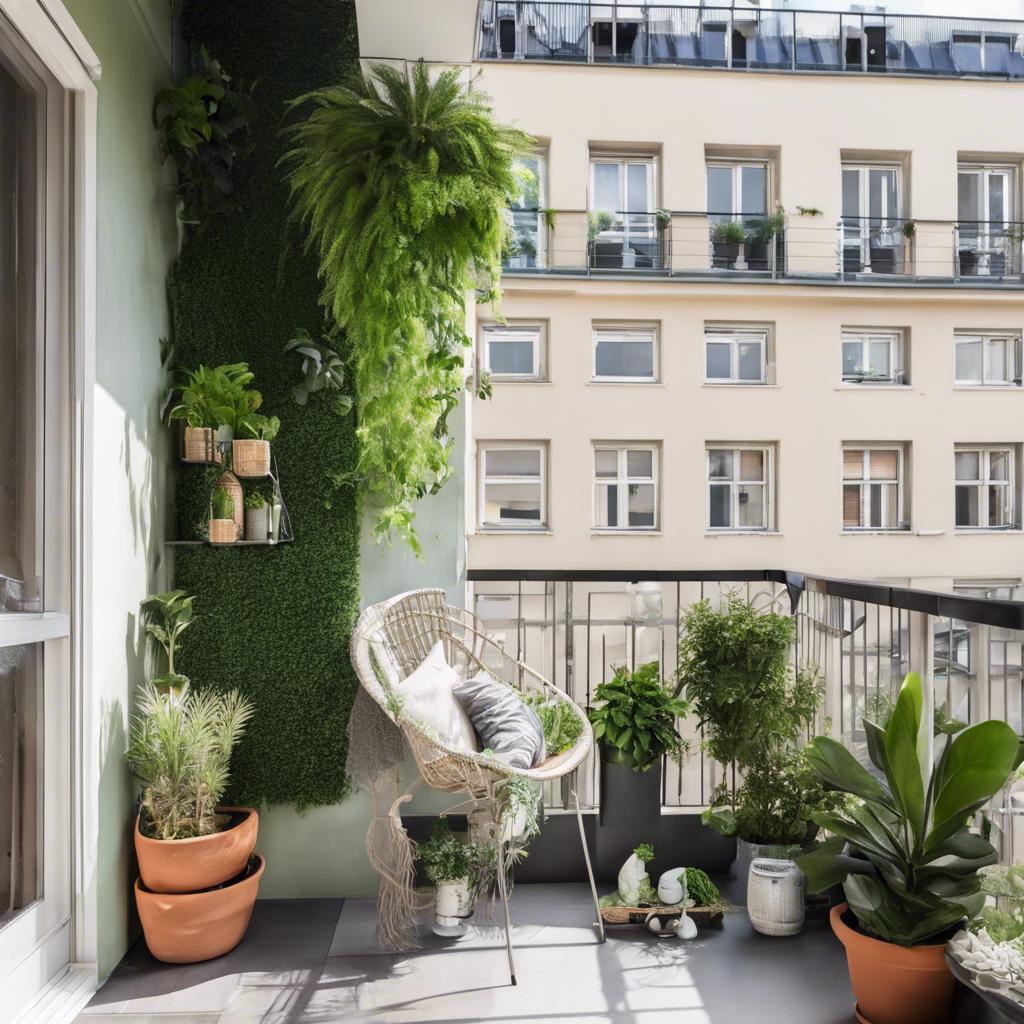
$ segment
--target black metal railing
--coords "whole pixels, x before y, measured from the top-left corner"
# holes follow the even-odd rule
[[[733,7],[617,2],[551,2],[540,0],[480,0],[478,56],[485,60],[547,60],[601,64],[668,65],[807,72],[886,73],[955,77],[1024,78],[1024,54],[1020,50],[1024,20],[792,10],[737,10]]]
[[[513,654],[550,679],[583,706],[589,706],[598,683],[609,679],[619,665],[632,667],[657,658],[667,679],[675,674],[681,615],[691,603],[705,598],[716,602],[730,589],[758,608],[771,606],[796,620],[791,656],[794,668],[816,670],[826,696],[816,729],[831,729],[860,756],[865,754],[861,717],[895,694],[905,673],[914,669],[932,681],[934,705],[969,723],[997,717],[1024,734],[1024,586],[1001,585],[996,599],[974,585],[947,593],[768,569],[706,570],[573,570],[469,569],[473,608],[488,629]],[[695,723],[684,719],[679,727],[692,744],[692,754],[680,765],[665,765],[663,803],[668,808],[703,807],[727,770],[704,755]],[[580,798],[592,806],[598,802],[597,763],[592,760],[581,773]],[[544,795],[550,807],[560,807],[561,792],[554,786]]]

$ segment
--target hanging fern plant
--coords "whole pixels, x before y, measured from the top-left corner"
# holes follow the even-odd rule
[[[532,139],[517,130],[495,123],[485,97],[460,82],[457,68],[440,72],[433,81],[423,61],[404,71],[377,64],[349,84],[319,90],[295,101],[314,106],[307,118],[292,128],[293,145],[287,156],[294,214],[318,253],[323,306],[353,342],[353,372],[361,452],[356,481],[376,511],[375,536],[379,539],[399,536],[420,552],[413,521],[414,501],[439,489],[451,474],[447,420],[467,385],[463,352],[472,344],[465,332],[465,297],[469,288],[495,299],[508,207],[522,188],[513,160],[531,149]]]

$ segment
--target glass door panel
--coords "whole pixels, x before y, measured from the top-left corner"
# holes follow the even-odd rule
[[[958,173],[958,256],[961,274],[1001,276],[1008,272],[1015,272],[1018,242],[1013,233],[1015,175],[1010,168],[961,168]]]
[[[898,167],[866,166],[845,166],[842,171],[842,188],[844,235],[844,270],[849,273],[867,272],[886,273],[898,272],[902,267],[902,255],[900,191],[900,179]]]

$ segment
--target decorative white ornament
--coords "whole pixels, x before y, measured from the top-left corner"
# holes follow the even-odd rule
[[[697,933],[697,927],[694,921],[684,911],[682,915],[675,924],[675,928],[677,936],[680,940],[690,940],[696,937]]]
[[[678,878],[684,873],[685,868],[675,868],[665,872],[660,876],[657,888],[658,896],[662,904],[672,906],[682,903],[686,894],[684,889]]]
[[[622,866],[618,875],[618,890],[623,903],[628,906],[635,906],[639,903],[641,882],[645,879],[649,880],[647,873],[644,869],[644,863],[633,852]]]

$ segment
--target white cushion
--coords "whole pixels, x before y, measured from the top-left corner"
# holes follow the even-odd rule
[[[447,664],[442,643],[438,641],[424,660],[397,688],[402,700],[402,713],[414,724],[422,724],[445,746],[453,750],[472,752],[478,750],[473,725],[454,694],[454,687],[459,678],[456,670]]]

